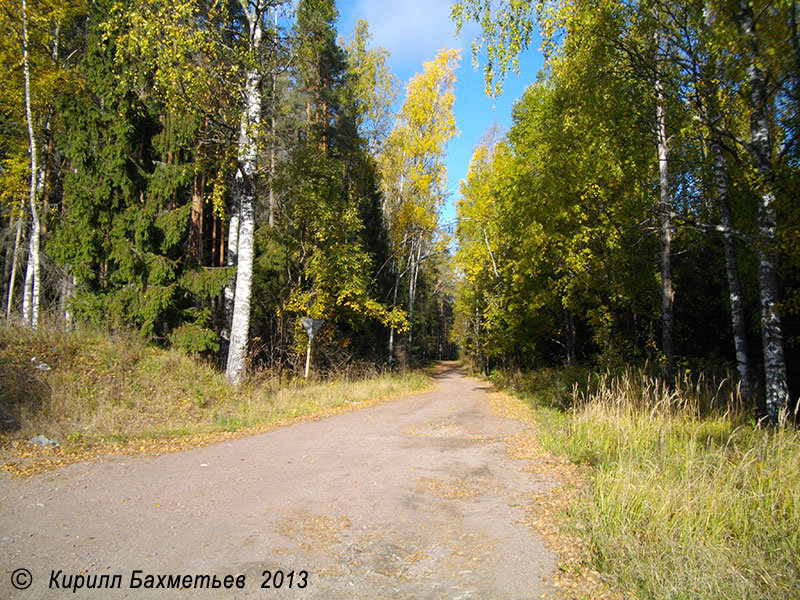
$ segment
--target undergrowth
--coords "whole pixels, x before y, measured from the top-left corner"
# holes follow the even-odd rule
[[[0,442],[5,444],[39,435],[58,441],[63,448],[123,444],[136,439],[159,439],[231,431],[268,425],[281,420],[314,415],[351,405],[424,388],[430,379],[422,373],[377,373],[370,376],[323,382],[287,381],[260,374],[239,388],[229,386],[220,372],[207,363],[174,350],[165,350],[146,345],[135,333],[110,333],[85,327],[69,333],[42,325],[37,331],[8,324],[0,327]]]
[[[797,429],[763,427],[743,413],[735,393],[724,385],[685,376],[672,388],[640,372],[629,370],[621,373],[596,375],[578,383],[572,374],[559,371],[542,372],[530,379],[544,384],[529,401],[535,406],[540,424],[540,439],[549,450],[566,456],[576,463],[590,466],[591,482],[581,500],[574,504],[568,518],[581,538],[590,540],[591,561],[622,589],[647,599],[796,599],[800,584],[800,438]]]

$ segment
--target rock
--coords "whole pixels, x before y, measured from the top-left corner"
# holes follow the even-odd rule
[[[35,366],[33,367],[39,370],[46,371],[52,370],[51,369],[51,367],[45,363],[41,361],[40,361],[35,357],[31,357],[31,363]]]
[[[56,441],[48,438],[42,435],[38,435],[28,440],[28,443],[33,445],[46,446],[51,445],[54,447],[58,447],[60,444]]]

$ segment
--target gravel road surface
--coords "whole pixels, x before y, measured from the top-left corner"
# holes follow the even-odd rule
[[[539,598],[553,591],[548,582],[557,560],[536,532],[523,523],[527,495],[549,488],[550,483],[506,455],[507,437],[522,431],[523,424],[491,414],[487,385],[464,376],[454,364],[443,364],[434,390],[317,421],[306,421],[252,437],[155,457],[117,456],[71,466],[23,480],[0,474],[0,598],[167,598],[472,599],[477,600]],[[156,586],[177,583],[190,586],[178,590]],[[206,589],[215,579],[223,587]]]

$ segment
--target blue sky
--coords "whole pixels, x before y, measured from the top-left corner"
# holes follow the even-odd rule
[[[391,53],[389,62],[393,72],[400,78],[404,86],[413,75],[422,71],[424,62],[434,59],[440,49],[446,46],[462,49],[462,59],[457,74],[454,109],[459,136],[449,143],[447,158],[449,200],[441,218],[446,221],[454,218],[460,180],[466,177],[470,159],[474,148],[483,134],[496,122],[506,131],[510,128],[513,103],[530,83],[534,82],[542,65],[542,58],[536,43],[520,57],[520,75],[509,74],[504,83],[504,93],[497,99],[488,98],[484,93],[483,64],[477,69],[472,64],[471,42],[481,32],[475,24],[464,29],[459,37],[455,38],[455,26],[450,19],[451,0],[338,0],[339,18],[339,34],[346,38],[352,37],[357,19],[364,19],[369,23],[374,46],[382,46]]]

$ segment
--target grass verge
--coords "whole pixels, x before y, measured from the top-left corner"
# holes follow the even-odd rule
[[[328,416],[429,387],[431,378],[419,372],[379,373],[360,379],[307,383],[302,380],[279,384],[274,378],[258,377],[239,388],[228,387],[222,374],[209,365],[180,353],[146,346],[135,334],[113,334],[87,329],[69,333],[43,327],[36,331],[5,325],[0,327],[0,420],[4,426],[0,436],[0,456],[4,470],[23,475],[112,452],[161,452],[192,447],[227,438],[251,434],[296,420]],[[38,434],[59,442],[58,448],[32,446],[26,441]]]
[[[725,388],[686,379],[673,390],[638,372],[597,376],[587,385],[571,387],[569,373],[538,374],[538,380],[551,383],[534,398],[523,395],[534,409],[541,442],[546,449],[582,466],[586,485],[570,504],[567,519],[575,538],[587,541],[586,560],[620,591],[634,597],[653,599],[796,599],[800,583],[800,433],[795,428],[765,428],[725,408]],[[574,390],[553,403],[554,396],[570,387]]]

